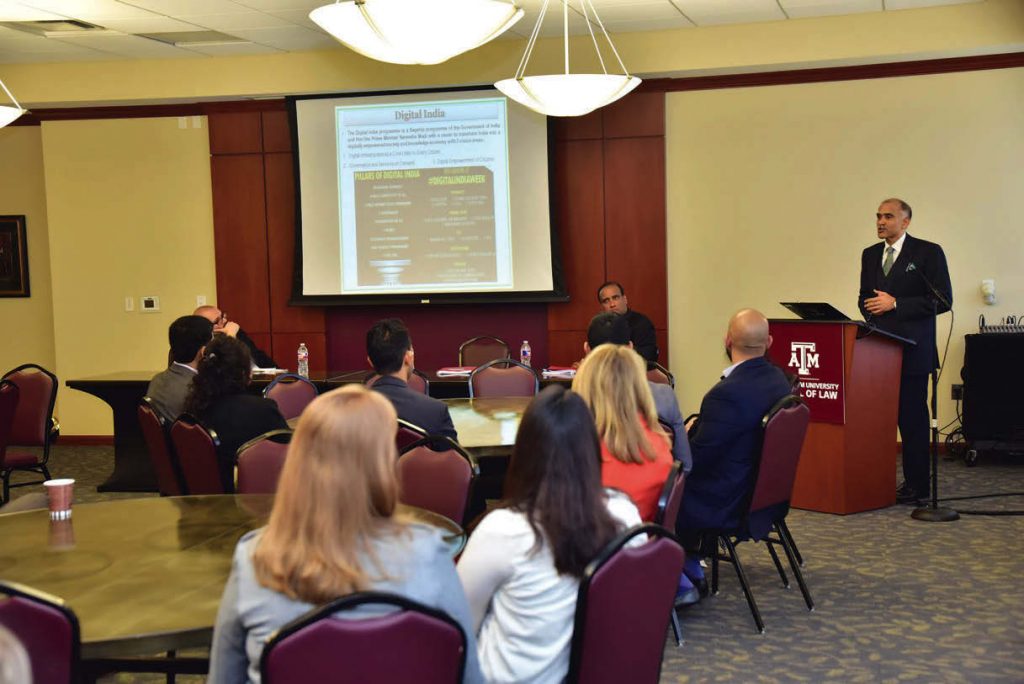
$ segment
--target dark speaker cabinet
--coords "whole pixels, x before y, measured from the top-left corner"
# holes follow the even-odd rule
[[[962,374],[964,383],[963,406],[963,426],[964,436],[973,448],[1006,448],[1016,450],[1024,448],[1024,333],[982,333],[966,335],[965,360]]]

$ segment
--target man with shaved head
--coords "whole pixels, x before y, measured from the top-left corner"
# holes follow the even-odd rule
[[[278,366],[269,355],[257,347],[255,343],[241,327],[237,322],[229,320],[227,314],[217,307],[210,305],[205,305],[197,308],[192,315],[201,316],[212,323],[214,332],[236,338],[248,347],[254,364],[259,368],[275,368]]]
[[[689,429],[693,466],[687,477],[685,492],[677,523],[677,530],[687,550],[686,573],[697,586],[706,586],[699,563],[699,549],[703,531],[736,527],[740,522],[746,495],[752,487],[762,434],[761,419],[778,400],[791,392],[791,386],[782,370],[770,362],[765,355],[772,341],[767,320],[763,314],[753,309],[743,309],[730,319],[724,343],[731,365],[723,371],[722,378],[703,398],[699,416]],[[767,531],[764,520],[750,520],[751,531],[760,534]]]

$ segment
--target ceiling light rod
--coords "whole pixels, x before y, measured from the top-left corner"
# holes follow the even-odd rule
[[[606,65],[593,30],[593,22],[597,23],[623,74],[628,78],[629,74],[591,0],[580,0],[580,6],[583,16],[603,73],[608,74]],[[515,74],[517,80],[523,78],[548,8],[551,0],[544,0],[539,16],[528,41],[526,49]],[[563,6],[563,29],[564,63],[565,74],[570,75],[570,61],[568,23],[569,0],[559,0]],[[589,15],[593,13],[593,21]]]
[[[14,103],[14,107],[8,106],[0,106],[0,127],[4,127],[18,118],[27,111],[19,103],[4,83],[0,78],[0,86],[9,99]]]

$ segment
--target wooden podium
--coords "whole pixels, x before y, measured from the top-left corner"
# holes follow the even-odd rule
[[[886,507],[895,504],[898,398],[904,339],[853,321],[816,321],[772,319],[769,324],[773,342],[768,355],[773,362],[800,379],[800,393],[811,409],[811,421],[802,451],[791,501],[793,507],[822,512],[846,514]]]

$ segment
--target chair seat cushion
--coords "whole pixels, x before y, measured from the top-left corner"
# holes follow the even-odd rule
[[[39,460],[36,454],[29,452],[21,452],[8,450],[4,458],[3,463],[4,469],[9,468],[30,466],[34,466],[38,464]]]

